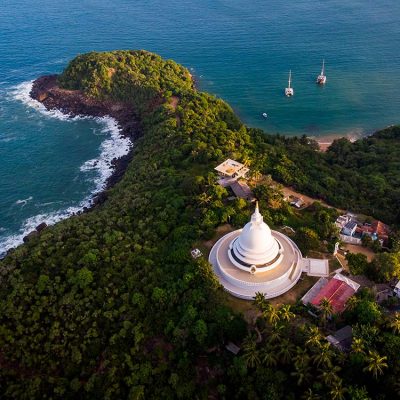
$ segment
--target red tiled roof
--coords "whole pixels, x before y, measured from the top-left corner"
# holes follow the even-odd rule
[[[326,298],[330,301],[333,309],[333,313],[338,313],[342,312],[345,308],[347,300],[355,293],[354,289],[344,282],[334,278],[332,278],[317,294],[311,302],[315,306],[319,306],[322,299]]]
[[[389,227],[385,224],[380,221],[374,221],[372,224],[373,231],[379,236],[388,236],[389,232]]]

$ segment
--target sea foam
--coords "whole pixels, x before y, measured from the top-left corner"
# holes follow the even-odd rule
[[[75,116],[73,117],[58,110],[47,110],[43,104],[31,98],[30,93],[33,85],[33,81],[27,81],[11,88],[9,95],[13,100],[19,101],[28,107],[34,109],[43,115],[48,118],[56,118],[66,122],[87,119],[91,119],[97,122],[102,128],[102,134],[107,134],[107,138],[100,144],[100,153],[98,157],[87,161],[80,167],[80,171],[84,173],[87,171],[95,171],[94,184],[93,190],[83,199],[76,205],[46,213],[39,214],[31,217],[25,220],[17,233],[8,236],[4,238],[0,238],[0,257],[3,257],[9,249],[13,248],[23,243],[23,238],[43,222],[50,226],[75,214],[92,205],[94,196],[105,189],[107,179],[113,174],[113,166],[112,161],[122,157],[128,153],[133,143],[127,138],[121,136],[121,132],[117,122],[113,117],[98,117],[94,118],[85,116]],[[17,204],[26,204],[24,199]]]

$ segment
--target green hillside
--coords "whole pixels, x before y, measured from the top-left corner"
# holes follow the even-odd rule
[[[70,218],[46,229],[0,262],[0,390],[4,398],[33,399],[102,399],[243,398],[278,399],[298,398],[310,385],[308,378],[297,385],[298,376],[292,378],[293,363],[274,368],[273,363],[256,370],[241,357],[234,357],[225,351],[223,343],[234,341],[240,343],[247,333],[245,322],[229,308],[209,265],[204,259],[193,261],[189,252],[194,243],[212,237],[216,227],[232,217],[234,223],[241,224],[251,210],[240,201],[226,204],[227,191],[216,184],[213,168],[227,157],[251,162],[251,167],[301,191],[318,196],[336,205],[368,212],[391,223],[399,222],[400,194],[400,129],[396,126],[353,144],[343,140],[337,141],[326,154],[317,153],[315,143],[303,138],[289,138],[267,135],[258,130],[246,128],[224,101],[195,89],[188,69],[146,51],[117,51],[82,55],[73,60],[58,80],[65,89],[79,89],[94,98],[122,101],[132,105],[138,112],[143,130],[133,149],[134,155],[122,180],[106,193],[106,201],[90,212]],[[392,373],[384,376],[390,394],[400,366],[398,360],[392,362]],[[298,346],[304,346],[307,331],[299,332],[289,338]],[[371,381],[360,374],[352,377],[354,384],[367,385]],[[385,354],[400,350],[398,336],[393,336],[391,347]],[[307,364],[307,373],[321,374],[315,365]],[[318,393],[330,393],[322,382]],[[359,360],[352,360],[355,369],[362,370]],[[345,372],[354,367],[341,365]]]

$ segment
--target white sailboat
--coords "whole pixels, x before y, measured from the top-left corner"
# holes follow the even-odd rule
[[[317,78],[316,83],[320,85],[324,85],[326,82],[326,78],[327,80],[325,73],[324,60],[323,60],[321,73],[320,74]]]
[[[291,86],[291,71],[290,69],[289,74],[288,86],[289,87],[285,88],[285,94],[288,98],[289,97],[294,95],[294,91],[292,87]]]

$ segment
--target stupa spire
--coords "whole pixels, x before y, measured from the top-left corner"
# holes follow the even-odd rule
[[[256,205],[254,213],[252,214],[251,221],[258,223],[262,223],[263,222],[263,218],[260,212],[259,211],[259,205],[258,201],[256,201]]]

